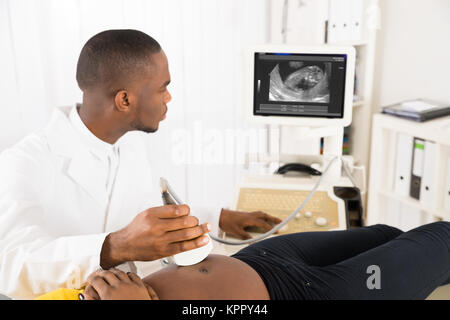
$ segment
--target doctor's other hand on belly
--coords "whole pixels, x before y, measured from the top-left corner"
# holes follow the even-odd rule
[[[111,233],[105,238],[100,257],[100,264],[103,269],[108,269],[127,261],[151,261],[176,254],[185,251],[197,248],[207,244],[210,239],[204,234],[211,231],[211,225],[208,223],[198,225],[198,219],[190,215],[190,208],[186,205],[168,205],[164,206],[151,208],[142,212],[135,217],[129,225],[119,231]]]

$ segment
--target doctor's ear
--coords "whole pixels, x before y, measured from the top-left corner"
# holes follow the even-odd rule
[[[115,99],[115,104],[119,111],[128,111],[130,104],[129,98],[130,100],[129,94],[126,89],[122,89],[117,92],[114,99]]]

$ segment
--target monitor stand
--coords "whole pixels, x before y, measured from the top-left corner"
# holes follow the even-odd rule
[[[322,172],[336,156],[341,157],[343,145],[344,129],[343,127],[300,127],[290,126],[286,128],[289,134],[285,134],[283,138],[288,137],[297,141],[299,141],[300,145],[302,140],[307,140],[317,138],[324,138],[324,142],[323,155],[321,156],[322,162]],[[329,170],[323,179],[324,182],[331,184],[337,181],[341,178],[341,159],[337,158],[331,165]],[[301,150],[296,150],[297,152],[301,152]]]

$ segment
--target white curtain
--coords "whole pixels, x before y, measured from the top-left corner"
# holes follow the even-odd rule
[[[107,29],[130,28],[141,30],[155,38],[162,46],[168,57],[172,81],[169,87],[173,99],[169,106],[168,118],[162,122],[158,132],[148,136],[149,147],[154,155],[152,169],[156,185],[160,175],[166,177],[181,197],[189,203],[199,205],[231,205],[242,165],[243,154],[250,146],[242,147],[244,139],[238,135],[246,127],[242,110],[242,54],[245,47],[266,42],[268,33],[268,2],[263,0],[57,0],[0,0],[0,80],[2,95],[0,102],[0,151],[16,142],[29,133],[44,126],[55,107],[81,101],[81,93],[75,81],[76,62],[83,44],[94,34]]]

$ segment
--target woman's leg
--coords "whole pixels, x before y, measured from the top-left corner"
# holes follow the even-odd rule
[[[395,238],[403,233],[402,231],[393,227],[385,225],[374,225],[366,227],[339,231],[306,232],[276,236],[251,245],[239,251],[239,253],[245,253],[257,250],[268,250],[275,254],[281,258],[292,259],[303,262],[308,265],[313,266],[326,266],[331,264],[335,264],[385,243]]]
[[[326,294],[332,298],[341,299],[424,299],[437,287],[447,282],[450,277],[450,222],[437,222],[424,225],[404,233],[390,241],[339,263],[327,267],[317,268],[315,274],[331,288]]]

